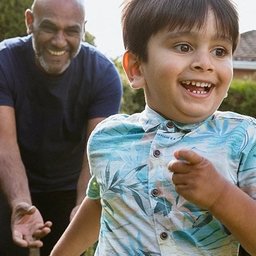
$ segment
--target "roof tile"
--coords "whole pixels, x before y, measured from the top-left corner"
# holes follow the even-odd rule
[[[247,61],[256,61],[256,30],[252,30],[252,31],[245,32],[241,34],[241,37],[237,48],[234,54],[233,58],[234,60]]]

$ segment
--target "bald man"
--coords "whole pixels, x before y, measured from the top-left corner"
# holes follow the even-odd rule
[[[87,182],[90,176],[86,153],[87,140],[91,132],[99,122],[109,116],[118,112],[122,95],[122,89],[119,75],[113,63],[93,47],[82,41],[85,29],[85,10],[83,0],[35,0],[31,9],[26,10],[25,17],[28,35],[24,37],[18,37],[5,40],[0,43],[0,184],[3,192],[0,197],[0,255],[7,256],[28,255],[28,247],[41,247],[41,256],[48,256],[53,246],[65,229],[84,198],[86,192]]]

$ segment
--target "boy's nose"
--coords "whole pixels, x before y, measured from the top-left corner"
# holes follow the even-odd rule
[[[194,60],[193,58],[193,62],[191,64],[191,69],[195,70],[196,71],[206,72],[210,72],[214,71],[215,68],[213,64],[211,58],[213,57],[209,54],[211,53],[205,53],[199,52],[201,53],[196,54]]]

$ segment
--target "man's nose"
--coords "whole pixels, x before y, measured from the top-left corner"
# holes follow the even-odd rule
[[[59,31],[57,32],[56,32],[52,40],[52,44],[56,46],[57,48],[61,48],[65,47],[67,43],[65,35],[63,31]]]

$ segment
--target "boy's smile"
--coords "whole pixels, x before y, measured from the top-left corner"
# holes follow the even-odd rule
[[[184,88],[190,92],[197,94],[207,94],[213,87],[211,83],[204,82],[188,81],[182,81],[181,84]]]
[[[152,36],[148,43],[148,62],[140,62],[140,69],[144,87],[147,103],[150,107],[165,117],[183,123],[193,123],[202,121],[214,113],[221,103],[227,92],[233,75],[232,60],[232,41],[223,34],[222,31],[217,32],[216,25],[216,19],[210,10],[204,26],[199,29],[195,28],[189,31],[185,28],[173,31],[163,30]]]

